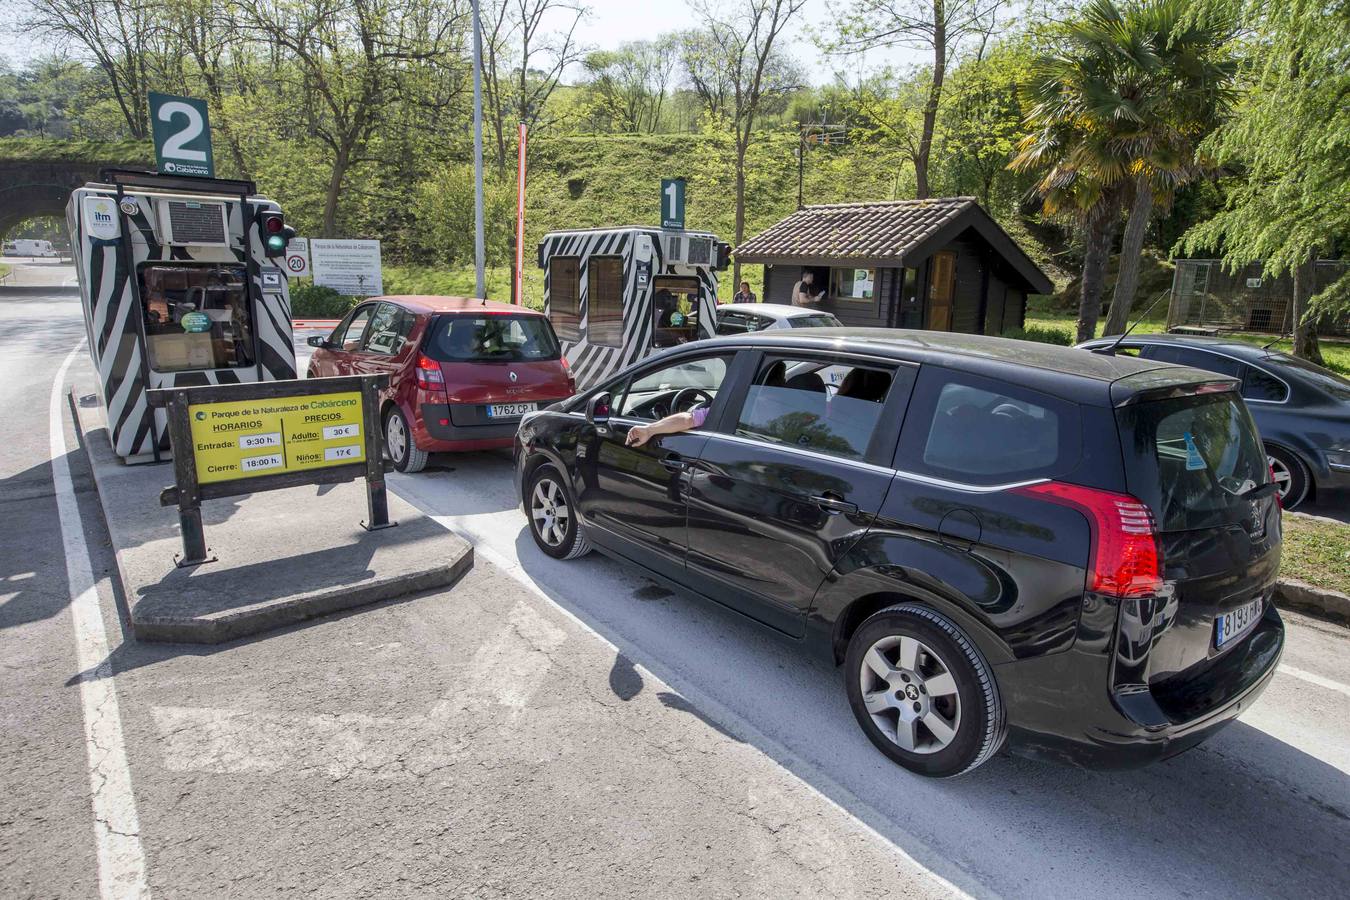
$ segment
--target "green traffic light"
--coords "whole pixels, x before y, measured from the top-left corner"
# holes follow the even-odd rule
[[[268,237],[266,242],[267,248],[271,251],[280,251],[285,249],[286,243],[285,238],[280,235],[273,235]]]

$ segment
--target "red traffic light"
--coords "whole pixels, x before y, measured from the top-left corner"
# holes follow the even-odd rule
[[[262,222],[264,231],[270,234],[276,234],[281,232],[284,227],[284,217],[278,213],[265,215]]]

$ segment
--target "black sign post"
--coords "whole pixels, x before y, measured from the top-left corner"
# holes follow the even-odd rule
[[[397,525],[389,520],[379,416],[380,392],[388,386],[388,375],[370,375],[251,383],[162,388],[147,392],[150,406],[165,409],[174,462],[175,485],[161,491],[160,505],[178,507],[184,552],[176,564],[182,568],[212,561],[204,537],[200,503],[213,499],[310,484],[333,484],[366,479],[368,518],[361,526],[372,531]],[[261,402],[359,392],[362,406],[361,423],[364,460],[293,469],[202,483],[198,469],[189,408],[216,403]],[[285,458],[284,444],[280,455]]]

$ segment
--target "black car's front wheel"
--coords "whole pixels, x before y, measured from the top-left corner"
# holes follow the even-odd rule
[[[861,727],[878,749],[905,768],[929,777],[951,777],[970,771],[994,756],[1006,737],[1005,714],[991,670],[972,642],[949,619],[923,605],[902,604],[883,609],[866,620],[851,637],[845,660],[845,676],[850,705]]]
[[[577,517],[570,489],[558,470],[551,465],[542,465],[532,473],[525,492],[525,508],[530,520],[531,533],[540,550],[557,559],[572,559],[588,553],[591,548]]]

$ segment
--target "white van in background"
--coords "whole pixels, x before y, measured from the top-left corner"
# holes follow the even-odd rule
[[[27,239],[16,239],[18,240],[5,242],[2,255],[9,256],[47,258],[55,258],[59,255],[53,248],[51,242],[47,240]]]

